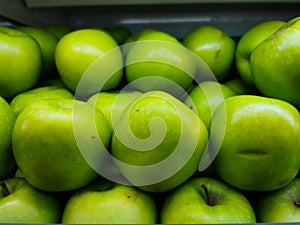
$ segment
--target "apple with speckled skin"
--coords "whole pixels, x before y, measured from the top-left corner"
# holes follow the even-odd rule
[[[7,98],[11,98],[20,93],[30,89],[36,84],[40,77],[42,69],[42,53],[38,43],[31,37],[25,33],[16,29],[3,26],[0,26],[0,39],[1,43],[0,50],[0,58],[2,59],[0,62],[0,96]]]
[[[253,205],[254,209],[256,213],[258,222],[267,223],[283,223],[300,222],[300,216],[299,212],[300,204],[300,197],[299,193],[300,185],[300,178],[296,178],[281,189],[269,192],[258,192],[256,197],[254,194]]]
[[[259,96],[249,95],[240,95],[227,98],[221,105],[220,103],[213,116],[214,123],[219,124],[224,122],[224,107],[226,111],[225,122],[226,120],[225,132],[220,136],[221,130],[217,130],[211,137],[213,142],[222,137],[222,143],[217,156],[213,163],[217,174],[226,182],[240,189],[250,191],[269,191],[278,189],[286,185],[295,178],[299,170],[300,154],[300,116],[298,111],[294,106],[287,102],[277,99]]]
[[[220,224],[225,223],[229,224],[242,223],[256,223],[255,215],[252,206],[244,195],[238,190],[216,178],[202,177],[197,177],[188,181],[168,194],[165,201],[163,203],[161,213],[161,223],[166,224]]]
[[[3,223],[46,223],[59,223],[61,218],[61,213],[62,209],[60,199],[53,193],[49,193],[41,191],[35,188],[31,185],[23,178],[10,178],[0,181],[0,222]]]
[[[97,161],[97,165],[101,165],[103,158],[103,152],[109,147],[111,136],[111,130],[106,119],[101,112],[88,104],[77,100],[71,99],[55,98],[57,99],[45,99],[39,100],[31,104],[24,108],[17,118],[13,131],[12,138],[12,146],[15,159],[18,167],[26,179],[35,187],[42,190],[55,192],[72,190],[80,188],[86,185],[95,179],[98,175],[94,168],[87,162],[86,157],[89,157]]]
[[[165,92],[159,91],[150,91],[141,95],[130,104],[124,111],[115,127],[112,139],[111,150],[116,164],[119,168],[121,172],[130,183],[144,190],[154,192],[164,192],[170,190],[183,183],[197,171],[199,164],[208,142],[208,131],[201,119],[196,114],[180,101],[173,96]]]
[[[157,210],[153,196],[149,193],[144,192],[135,187],[115,183],[101,179],[97,179],[95,182],[81,190],[74,193],[68,201],[65,207],[62,218],[62,223],[73,224],[140,224],[155,224],[157,221]]]

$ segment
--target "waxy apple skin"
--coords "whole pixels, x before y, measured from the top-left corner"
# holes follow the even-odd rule
[[[55,62],[55,50],[59,40],[56,36],[51,33],[50,33],[44,29],[28,26],[23,26],[16,28],[27,34],[36,40],[36,41],[39,45],[42,53],[42,76],[46,78],[53,77],[57,74],[57,72]]]
[[[212,115],[215,110],[220,103],[224,101],[225,98],[232,96],[237,95],[237,93],[226,86],[217,82],[211,81],[206,81],[201,83],[189,91],[188,97],[184,103],[189,107],[195,111],[205,124],[209,130]]]
[[[70,198],[65,207],[62,219],[62,223],[81,224],[81,223],[88,224],[131,224],[154,224],[157,220],[157,211],[153,196],[149,193],[144,192],[136,188],[136,187],[113,183],[108,181],[101,181],[100,179],[92,183],[92,184],[77,192]]]
[[[4,182],[10,192],[8,196],[3,196],[3,191],[0,186],[0,223],[59,223],[61,218],[61,204],[58,198],[55,194],[43,192],[35,188],[31,185],[23,178],[10,178],[0,182],[0,183]]]
[[[0,49],[0,58],[2,59],[0,62],[0,96],[7,98],[13,97],[17,94],[22,92],[28,90],[34,86],[38,80],[40,76],[42,68],[42,55],[41,50],[37,42],[32,38],[26,34],[22,32],[15,29],[2,26],[0,26],[0,38],[1,42]]]
[[[300,214],[299,210],[300,196],[299,192],[300,188],[300,178],[296,178],[281,189],[270,192],[262,192],[257,195],[254,200],[253,206],[255,210],[257,217],[258,222],[269,223],[274,223],[283,222],[287,223],[292,222],[300,222]]]
[[[14,125],[16,118],[14,114],[12,109],[6,101],[6,100],[1,97],[0,98],[0,134],[1,137],[0,142],[0,179],[7,175],[13,168],[15,164],[15,162],[13,154],[11,148],[12,134]]]
[[[224,107],[226,111],[226,126],[225,133],[222,144],[214,163],[217,174],[228,183],[240,189],[252,191],[268,191],[281,188],[295,178],[299,170],[300,134],[300,118],[299,113],[295,107],[284,101],[265,97],[248,95],[242,95],[227,98],[216,110],[213,119],[215,123],[222,123]],[[210,138],[214,141],[218,139],[217,135]]]
[[[271,36],[259,44],[251,54],[250,59],[250,66],[254,83],[257,88],[263,95],[284,100],[292,104],[298,108],[300,107],[300,90],[299,86],[300,80],[300,69],[299,65],[300,51],[300,16],[289,21]]]
[[[255,47],[278,30],[282,26],[286,23],[282,21],[272,20],[269,21],[263,22],[256,25],[250,29],[242,36],[237,45],[235,54],[236,60],[236,67],[242,80],[244,81],[247,86],[253,89],[255,85],[251,74],[250,61],[251,52],[255,49]]]
[[[19,115],[24,108],[28,105],[38,100],[45,99],[56,98],[60,98],[73,99],[74,97],[72,93],[67,89],[62,87],[56,86],[43,86],[45,87],[40,87],[29,90],[19,94],[13,98],[11,102],[10,101],[10,105],[16,115]]]
[[[183,45],[192,51],[204,61],[212,71],[218,81],[224,80],[227,76],[229,72],[232,67],[234,59],[234,54],[236,45],[235,41],[224,32],[216,27],[204,25],[196,28],[187,34],[183,41]]]
[[[111,136],[111,132],[108,123],[102,113],[84,102],[68,99],[43,99],[35,102],[26,107],[20,114],[17,119],[14,128],[12,137],[13,151],[15,158],[17,164],[26,179],[34,186],[39,189],[47,191],[64,191],[76,189],[88,184],[97,177],[97,174],[86,161],[81,152],[83,150],[93,155],[97,148],[97,154],[101,154],[98,143],[99,138],[105,148],[108,148]],[[86,149],[79,149],[78,143],[84,145]],[[101,155],[96,155],[99,160],[99,165],[101,165]],[[91,120],[97,128],[91,129]],[[77,129],[76,136],[74,134],[74,129]]]
[[[137,91],[122,91],[120,92],[116,91],[113,91],[109,92],[103,92],[97,93],[93,95],[88,99],[87,103],[88,103],[94,106],[101,111],[107,120],[112,130],[117,123],[120,117],[127,106],[135,99],[142,94],[141,92]]]
[[[255,223],[256,221],[255,215],[252,207],[246,197],[237,190],[230,186],[215,178],[202,177],[200,178],[194,178],[188,181],[170,193],[163,204],[161,212],[161,223],[166,224],[205,224],[214,223],[212,224],[226,223],[230,224],[235,223]],[[204,184],[206,185],[212,201],[214,206],[208,205],[204,189],[200,186]]]
[[[122,174],[134,185],[144,190],[152,192],[164,192],[172,189],[184,182],[197,171],[202,156],[206,148],[208,140],[208,133],[204,124],[200,118],[184,104],[166,92],[158,91],[151,91],[143,94],[134,101],[126,108],[114,130],[111,147],[113,156],[124,164],[115,161],[119,167]],[[134,166],[129,168],[127,165]]]
[[[127,82],[130,83],[132,87],[144,92],[158,90],[168,92],[175,96],[180,96],[192,83],[197,71],[197,62],[195,56],[187,49],[174,37],[162,31],[156,30],[146,30],[142,33],[140,33],[136,42],[132,42],[127,48],[128,52],[126,59],[126,65],[125,69]],[[143,78],[151,78],[145,81]]]
[[[74,92],[75,92],[78,84],[85,74],[88,68],[98,59],[108,55],[107,62],[105,63],[120,69],[110,76],[110,77],[104,85],[101,90],[109,90],[114,88],[118,85],[122,78],[122,74],[123,62],[121,50],[120,50],[118,45],[112,37],[104,31],[93,29],[79,29],[81,30],[72,31],[61,38],[57,46],[55,54],[55,60],[57,68],[61,78],[68,88]],[[96,82],[93,79],[103,79],[101,70],[92,80],[91,79],[89,84]],[[84,79],[89,79],[89,77],[85,77]],[[108,53],[113,50],[113,53]]]

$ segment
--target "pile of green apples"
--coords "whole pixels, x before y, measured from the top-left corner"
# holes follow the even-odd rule
[[[196,27],[180,39],[165,31],[154,28],[147,28],[133,34],[126,27],[106,28],[91,27],[75,29],[62,25],[55,25],[44,28],[26,26],[10,27],[0,26],[0,223],[28,223],[105,224],[128,223],[139,224],[168,223],[179,224],[300,222],[300,180],[299,175],[300,161],[300,16],[287,21],[264,21],[252,27],[241,37],[231,37],[219,28],[209,25],[203,25]]]

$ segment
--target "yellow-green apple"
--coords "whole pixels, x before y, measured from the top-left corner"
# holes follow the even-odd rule
[[[236,67],[239,74],[241,78],[250,89],[255,87],[251,73],[250,62],[250,58],[251,52],[255,49],[257,45],[277,31],[279,28],[285,24],[285,22],[277,20],[269,20],[260,23],[254,26],[247,31],[241,38],[238,42],[235,55],[236,63]]]
[[[161,213],[161,223],[166,224],[225,224],[248,223],[256,223],[256,219],[254,211],[250,203],[244,195],[238,190],[216,178],[202,177],[197,177],[188,181],[168,194],[166,199],[162,206]]]
[[[74,98],[73,94],[67,89],[62,87],[56,86],[46,86],[42,87],[38,87],[25,92],[21,93],[14,97],[10,103],[10,105],[17,117],[25,107],[30,104],[36,101],[43,99],[61,98],[72,99]]]
[[[133,42],[136,42],[140,36],[142,36],[147,33],[149,32],[156,31],[160,31],[160,30],[152,28],[145,28],[138,32],[130,35],[128,38],[121,47],[122,48],[122,52],[125,59],[126,59],[127,56],[129,51],[132,47],[134,45]]]
[[[48,224],[55,223],[59,223],[61,219],[61,205],[60,201],[57,196],[53,193],[49,193],[41,191],[35,188],[31,185],[23,178],[10,178],[0,181],[0,223],[8,223],[12,224],[17,223],[40,223],[40,224],[44,223]]]
[[[40,47],[42,52],[43,65],[42,68],[42,77],[52,77],[56,76],[57,72],[55,62],[55,50],[59,40],[56,36],[51,33],[50,33],[44,29],[39,28],[30,26],[22,26],[17,28],[30,36],[36,40]]]
[[[212,118],[216,124],[224,123],[224,107],[226,112],[226,124],[225,133],[222,140],[222,145],[214,162],[214,166],[218,175],[225,181],[233,186],[244,190],[253,191],[269,191],[281,188],[286,185],[295,178],[299,170],[300,150],[300,116],[298,110],[290,104],[284,101],[261,96],[247,95],[240,95],[227,98],[218,106]],[[212,141],[218,140],[218,130],[211,137]]]
[[[123,59],[121,51],[118,45],[112,37],[105,31],[97,29],[78,29],[80,30],[73,31],[64,36],[59,42],[56,49],[55,58],[57,68],[61,78],[68,88],[75,92],[79,83],[82,82],[82,86],[78,94],[87,96],[95,93],[101,91],[109,90],[114,88],[118,85],[122,78]]]
[[[216,27],[208,25],[204,25],[197,27],[188,33],[184,38],[182,44],[192,51],[204,61],[212,71],[217,79],[220,81],[224,80],[227,76],[232,67],[234,59],[235,49],[236,44],[234,40],[223,31]]]
[[[11,148],[12,134],[13,129],[16,118],[12,109],[6,100],[1,97],[0,98],[0,119],[1,117],[0,124],[0,138],[1,136],[0,143],[0,179],[7,175],[10,171],[14,168],[15,162]]]
[[[0,96],[7,98],[11,98],[18,94],[22,92],[31,89],[35,85],[39,78],[41,73],[42,65],[42,55],[41,50],[37,42],[31,37],[23,32],[16,29],[3,26],[0,26],[0,58],[2,59],[0,62]]]
[[[21,171],[26,179],[36,188],[46,191],[66,191],[76,189],[85,186],[97,177],[97,173],[86,160],[86,156],[97,160],[97,165],[101,166],[103,153],[108,148],[111,138],[111,131],[107,121],[101,112],[88,104],[77,100],[69,99],[57,98],[55,99],[45,99],[39,100],[31,104],[24,108],[17,118],[13,131],[12,140],[13,153],[18,167]],[[80,146],[84,145],[84,149]]]
[[[115,161],[121,172],[130,183],[141,188],[141,189],[153,192],[164,192],[172,189],[181,184],[194,174],[198,169],[200,161],[208,143],[208,132],[203,122],[196,114],[180,101],[168,93],[160,91],[150,91],[141,95],[128,106],[124,111],[114,129],[112,140],[111,148]]]
[[[68,201],[63,212],[62,223],[67,224],[153,224],[157,222],[157,211],[154,199],[151,194],[138,189],[136,187],[119,184],[104,180],[99,179],[82,190],[75,192]]]
[[[192,83],[197,71],[197,61],[195,55],[187,49],[174,37],[165,32],[152,30],[152,31],[141,33],[136,42],[131,42],[132,47],[130,47],[126,59],[126,65],[125,69],[126,73],[126,78],[131,87],[136,88],[142,91],[151,91],[158,90],[167,92],[177,96],[181,96]]]
[[[213,81],[205,81],[196,86],[189,91],[188,96],[185,100],[185,104],[197,114],[202,120],[208,129],[210,127],[211,119],[214,112],[218,105],[224,101],[224,99],[232,96],[237,95],[237,93],[223,84]]]
[[[256,87],[263,95],[288,101],[298,108],[300,107],[300,87],[299,89],[300,77],[299,61],[300,55],[300,16],[289,21],[273,34],[258,45],[251,54],[250,59],[250,67],[253,79]]]
[[[103,113],[109,123],[109,124],[112,130],[115,125],[116,125],[120,117],[127,106],[138,97],[142,94],[141,92],[137,91],[112,91],[108,92],[103,92],[97,93],[93,95],[89,98],[87,102],[95,107]]]
[[[290,183],[278,190],[267,192],[259,192],[254,200],[253,206],[257,217],[257,222],[268,223],[285,223],[300,222],[300,215],[299,211],[300,203],[300,196],[299,192],[300,188],[300,178],[296,178],[290,182]]]

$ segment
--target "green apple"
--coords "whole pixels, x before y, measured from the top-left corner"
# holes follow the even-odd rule
[[[126,73],[126,78],[131,87],[138,89],[144,92],[157,90],[164,91],[176,96],[179,96],[184,93],[187,88],[191,85],[197,72],[197,60],[193,53],[187,49],[174,37],[162,31],[149,31],[140,35],[136,42],[132,42],[126,60],[126,65],[125,69]]]
[[[213,72],[218,81],[224,80],[227,76],[232,67],[234,59],[235,49],[236,44],[234,40],[223,31],[213,26],[205,25],[197,27],[191,31],[184,37],[183,42],[184,46],[185,46],[192,51],[203,60]]]
[[[287,101],[299,108],[300,106],[300,87],[299,89],[300,73],[299,61],[300,55],[300,17],[298,17],[289,21],[271,36],[259,44],[251,54],[250,59],[250,67],[255,85],[262,94],[266,96],[281,99]]]
[[[49,223],[59,223],[61,219],[61,207],[60,202],[56,195],[52,193],[47,193],[39,190],[35,188],[31,185],[23,178],[9,178],[0,182],[0,223]]]
[[[121,116],[119,121],[114,128],[112,140],[111,148],[115,161],[121,172],[130,183],[141,188],[141,189],[153,192],[164,192],[172,189],[181,184],[194,174],[197,170],[201,159],[208,142],[208,132],[202,120],[192,111],[180,101],[168,93],[160,91],[151,91],[141,95],[128,106]]]
[[[43,87],[38,87],[25,92],[21,93],[14,97],[10,103],[10,105],[16,115],[18,116],[25,107],[30,104],[41,99],[61,98],[72,99],[75,97],[73,95],[68,89],[57,86],[45,86]]]
[[[41,50],[37,42],[33,38],[22,32],[13,28],[9,28],[4,26],[0,26],[0,59],[0,96],[7,98],[13,97],[17,94],[30,89],[35,85],[39,78],[41,73],[42,65],[42,55]]]
[[[110,35],[114,38],[119,45],[120,45],[124,44],[131,35],[131,33],[129,29],[127,27],[123,26],[121,26],[117,27],[111,28],[107,30]]]
[[[208,129],[210,126],[211,120],[213,113],[219,104],[223,102],[225,98],[233,96],[238,94],[223,84],[213,81],[204,81],[190,90],[187,98],[186,98],[184,103],[198,115],[202,120]]]
[[[152,28],[145,28],[138,32],[130,35],[128,38],[121,47],[122,48],[122,52],[125,58],[127,57],[129,51],[132,47],[134,45],[134,41],[135,43],[141,35],[142,36],[147,33],[149,32],[156,31],[160,31],[160,30]]]
[[[56,65],[61,78],[69,89],[75,92],[81,81],[83,86],[79,94],[87,96],[96,92],[108,90],[115,88],[120,82],[122,78],[123,59],[121,51],[118,45],[112,37],[104,31],[97,29],[81,29],[69,33],[60,40],[57,46],[55,56]]]
[[[254,26],[247,31],[241,38],[238,42],[235,55],[236,59],[236,67],[239,74],[241,78],[246,85],[251,88],[255,87],[251,73],[250,62],[250,57],[251,53],[256,47],[259,44],[274,33],[281,27],[285,24],[285,22],[276,20],[269,20],[260,23]]]
[[[47,77],[53,77],[57,73],[56,69],[55,60],[55,50],[59,40],[56,36],[51,33],[50,33],[44,29],[28,26],[21,26],[23,27],[18,27],[18,29],[29,35],[37,41],[41,49],[42,53],[43,64],[42,69],[42,76]]]
[[[72,31],[70,27],[68,25],[62,24],[52,24],[54,25],[50,25],[44,28],[44,29],[50,33],[51,33],[57,37],[59,39],[60,39],[64,36]]]
[[[97,173],[86,160],[86,152],[97,161],[98,165],[101,165],[103,156],[102,150],[106,151],[110,143],[111,135],[111,131],[107,121],[101,112],[88,104],[77,100],[69,99],[57,98],[55,99],[45,99],[39,100],[25,107],[16,120],[12,136],[12,143],[13,151],[17,165],[27,180],[36,188],[46,191],[64,191],[73,190],[85,186],[97,177]],[[84,144],[84,149],[79,147]],[[102,145],[99,145],[99,140]]]
[[[11,148],[11,144],[12,138],[11,138],[14,125],[16,118],[12,109],[8,103],[7,104],[6,100],[1,97],[0,98],[0,119],[1,117],[0,124],[0,175],[0,179],[7,175],[10,171],[14,168],[15,162]]]
[[[88,103],[94,106],[103,113],[110,125],[111,129],[116,125],[120,117],[127,106],[138,97],[142,94],[141,92],[137,91],[111,91],[109,92],[103,92],[97,93],[90,97],[87,102]]]
[[[223,103],[219,105],[214,114],[213,119],[216,124],[224,122],[224,107],[226,111],[226,126],[225,133],[222,140],[222,144],[214,163],[215,168],[217,173],[223,180],[232,185],[243,190],[254,191],[269,191],[281,188],[286,185],[295,178],[299,170],[300,150],[300,116],[298,110],[290,104],[284,101],[260,96],[248,95],[238,95],[226,99]],[[215,135],[210,137],[213,141],[218,140],[218,131]]]
[[[96,180],[94,183],[75,193],[68,201],[63,212],[62,223],[67,224],[155,224],[157,219],[157,209],[153,198],[151,194],[142,191],[134,187],[115,183],[104,180]]]
[[[258,193],[258,195],[254,202],[253,206],[256,213],[258,222],[269,223],[279,223],[279,222],[283,223],[300,222],[300,216],[299,212],[300,202],[300,197],[299,193],[300,187],[300,178],[296,178],[288,184],[282,188],[278,190],[268,192],[264,192]]]
[[[161,213],[161,223],[166,224],[220,224],[251,223],[256,223],[255,215],[252,206],[244,195],[238,190],[215,178],[203,177],[199,178],[193,178],[168,194],[166,199],[162,206]]]

